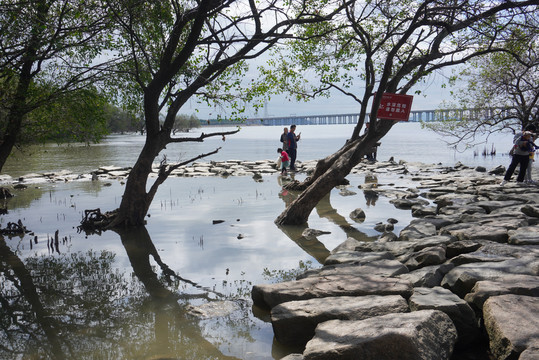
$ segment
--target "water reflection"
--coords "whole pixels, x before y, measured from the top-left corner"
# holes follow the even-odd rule
[[[150,306],[155,315],[154,329],[155,339],[154,347],[157,352],[163,349],[175,349],[172,356],[181,358],[208,359],[238,359],[223,354],[211,343],[203,337],[197,324],[187,313],[186,308],[178,303],[179,294],[168,289],[158,277],[150,263],[151,257],[158,264],[169,286],[175,283],[177,288],[180,281],[187,282],[192,285],[199,286],[193,282],[182,278],[175,274],[161,259],[145,227],[138,227],[124,230],[119,232],[122,241],[135,274],[152,298]],[[180,339],[189,344],[188,348],[183,345],[178,348],[176,339]],[[204,292],[201,297],[207,297]]]
[[[37,287],[30,272],[19,257],[7,246],[4,237],[0,236],[0,284],[0,314],[1,330],[0,337],[1,341],[0,354],[2,358],[15,357],[26,352],[27,346],[39,345],[39,350],[34,353],[53,359],[63,359],[67,358],[64,352],[65,345],[60,335],[62,331],[60,324],[55,320],[42,304]],[[39,341],[40,338],[47,341]]]
[[[24,262],[6,243],[4,238],[0,237],[0,345],[0,358],[57,359],[83,359],[106,358],[123,359],[146,358],[192,359],[237,359],[225,355],[215,346],[204,338],[194,318],[189,316],[179,301],[179,280],[170,279],[166,286],[150,264],[150,258],[154,259],[165,273],[171,274],[170,270],[160,259],[152,242],[144,228],[140,228],[135,231],[127,231],[120,235],[136,277],[116,270],[114,264],[115,255],[108,251],[37,256],[27,257]]]
[[[308,224],[295,226],[287,225],[277,225],[279,229],[306,252],[317,260],[320,264],[324,263],[330,252],[321,241],[318,240],[316,236],[304,236],[303,233],[308,228]],[[373,238],[370,237],[353,226],[348,222],[344,216],[340,215],[336,209],[331,204],[330,199],[331,193],[323,198],[315,207],[316,211],[320,218],[324,218],[335,224],[344,231],[347,237],[351,237],[360,241],[369,241]],[[287,206],[299,196],[299,192],[291,191],[281,187],[290,181],[294,181],[294,176],[289,177],[277,176],[279,186],[283,189],[279,192],[279,197],[284,201]]]
[[[372,174],[368,174],[366,175],[365,176],[365,182],[366,186],[363,191],[366,200],[366,204],[368,206],[366,207],[375,206],[376,202],[378,199],[378,193],[372,188],[376,188],[378,185],[378,179],[376,175]]]

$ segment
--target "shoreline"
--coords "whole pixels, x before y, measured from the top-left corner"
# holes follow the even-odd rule
[[[489,172],[481,167],[471,168],[459,164],[434,173],[432,168],[423,168],[416,173],[406,168],[399,170],[405,176],[410,176],[416,186],[406,189],[382,189],[366,184],[362,189],[392,198],[390,202],[397,208],[410,210],[415,219],[397,234],[385,230],[373,243],[349,238],[331,252],[321,268],[305,272],[294,281],[272,284],[254,285],[252,292],[253,305],[268,310],[277,341],[301,350],[284,358],[288,360],[339,358],[350,358],[351,354],[360,354],[369,359],[392,359],[401,357],[401,347],[408,348],[413,358],[436,359],[489,358],[504,359],[515,356],[525,360],[539,356],[539,326],[535,319],[539,309],[539,188],[519,186],[513,182],[503,186],[498,185],[505,169],[500,167]]]

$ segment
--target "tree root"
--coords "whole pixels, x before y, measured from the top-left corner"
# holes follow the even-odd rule
[[[83,231],[87,234],[101,234],[103,230],[108,229],[111,224],[117,216],[119,210],[115,210],[104,213],[101,213],[101,211],[98,207],[97,209],[84,210],[84,217],[81,222],[77,229],[79,233]]]
[[[3,235],[24,235],[24,234],[29,232],[24,225],[23,225],[21,220],[19,219],[17,223],[12,222],[8,222],[8,223],[5,229],[0,229],[0,233]]]

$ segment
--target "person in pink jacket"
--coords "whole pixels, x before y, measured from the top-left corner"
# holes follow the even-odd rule
[[[290,163],[290,159],[288,153],[281,148],[278,148],[277,151],[280,155],[281,163],[281,175],[285,175],[287,174],[287,170],[286,170]]]

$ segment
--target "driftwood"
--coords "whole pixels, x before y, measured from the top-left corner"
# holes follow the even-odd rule
[[[13,197],[13,196],[9,190],[10,189],[8,189],[4,187],[0,187],[0,199],[5,199]]]
[[[92,234],[95,233],[100,234],[102,230],[107,228],[107,227],[113,220],[117,214],[117,210],[104,213],[101,213],[101,211],[98,207],[97,209],[84,210],[84,216],[80,224],[77,228],[79,232],[83,231],[88,234]]]
[[[8,222],[6,228],[2,229],[0,229],[0,233],[3,235],[23,235],[28,232],[29,232],[24,225],[23,225],[21,220],[19,219],[17,223],[12,222]]]

